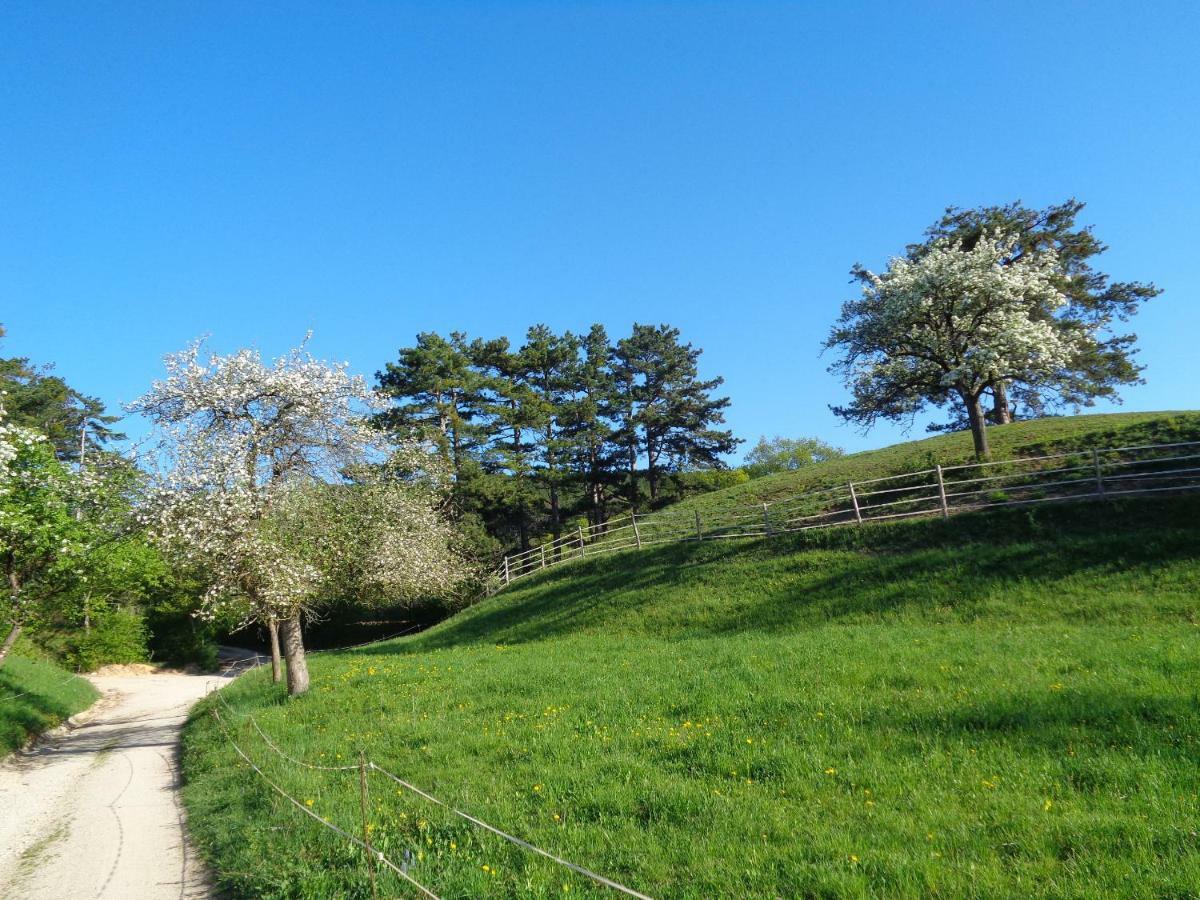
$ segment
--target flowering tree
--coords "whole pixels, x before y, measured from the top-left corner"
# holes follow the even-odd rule
[[[438,511],[444,484],[437,472],[429,473],[432,458],[417,444],[385,444],[385,436],[366,422],[383,404],[360,377],[348,374],[345,365],[326,365],[300,348],[269,364],[252,350],[203,357],[200,343],[166,358],[167,376],[129,408],[151,417],[160,434],[155,481],[145,512],[153,537],[179,560],[199,572],[206,587],[199,610],[204,616],[231,609],[245,620],[264,622],[272,632],[276,680],[279,676],[277,628],[282,638],[290,694],[303,693],[309,685],[300,618],[336,594],[383,600],[411,593],[449,590],[466,576],[469,567],[456,551],[453,529]],[[374,467],[389,457],[408,477],[389,476]]]
[[[879,419],[901,419],[955,398],[962,403],[970,423],[977,457],[985,458],[989,451],[980,397],[989,386],[999,382],[1050,388],[1070,380],[1067,375],[1100,345],[1097,333],[1104,322],[1056,317],[1068,304],[1059,287],[1058,255],[1052,248],[1014,258],[1014,238],[988,235],[968,249],[955,240],[938,241],[918,259],[895,258],[882,276],[864,271],[862,297],[847,303],[824,346],[843,350],[843,356],[830,369],[841,376],[854,397],[850,405],[833,409],[840,417],[869,427]]]
[[[9,630],[0,648],[0,666],[28,622],[39,600],[51,594],[72,571],[73,561],[82,555],[85,544],[82,524],[74,514],[80,493],[80,480],[71,469],[57,460],[53,446],[41,435],[29,429],[8,423],[0,405],[0,567],[3,571],[8,600],[2,613]]]

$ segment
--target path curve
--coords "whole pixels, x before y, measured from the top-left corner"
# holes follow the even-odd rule
[[[228,683],[227,675],[154,674],[133,676],[89,676],[103,696],[89,710],[44,736],[31,750],[17,753],[0,763],[0,891],[7,900],[108,898],[112,900],[178,900],[212,897],[205,869],[189,845],[180,797],[177,755],[179,736],[189,708],[208,691]]]

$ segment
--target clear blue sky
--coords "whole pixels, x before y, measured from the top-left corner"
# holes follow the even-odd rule
[[[161,370],[160,356],[205,332],[221,350],[251,343],[274,355],[314,330],[314,351],[371,374],[422,330],[519,337],[532,322],[581,331],[598,319],[619,337],[635,321],[676,324],[703,351],[704,373],[725,375],[736,434],[818,435],[854,449],[890,443],[899,431],[882,427],[866,437],[837,423],[826,407],[845,398],[818,349],[850,288],[846,271],[856,261],[879,268],[950,205],[1087,200],[1085,218],[1111,246],[1101,265],[1118,278],[1153,280],[1167,290],[1137,320],[1149,384],[1127,391],[1127,410],[1195,407],[1200,309],[1195,247],[1200,228],[1200,3],[442,3],[56,3],[9,1],[0,10],[0,318],[10,333],[0,352],[54,362],[68,380],[112,405],[135,398]]]

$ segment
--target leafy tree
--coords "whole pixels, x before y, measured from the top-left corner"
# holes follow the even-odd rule
[[[697,363],[702,351],[680,342],[680,331],[667,325],[655,326],[635,324],[631,336],[618,342],[614,352],[614,366],[620,399],[616,413],[619,418],[618,438],[626,447],[631,486],[635,487],[637,459],[645,458],[650,500],[657,500],[663,472],[722,466],[721,454],[732,452],[740,441],[729,432],[712,427],[724,422],[723,410],[729,406],[729,398],[712,398],[711,393],[723,383],[723,378],[700,380]],[[631,494],[631,501],[636,504],[636,496]]]
[[[853,398],[851,405],[833,408],[837,415],[868,427],[880,418],[899,420],[957,397],[968,417],[978,458],[989,455],[981,397],[996,382],[1027,385],[1033,390],[1053,390],[1068,383],[1072,373],[1087,367],[1104,345],[1104,318],[1085,320],[1070,314],[1068,298],[1060,291],[1061,271],[1056,251],[1049,248],[1015,257],[1016,238],[985,236],[967,251],[960,241],[940,240],[916,259],[896,258],[882,276],[863,271],[862,298],[847,302],[825,345],[842,350],[842,357],[830,369],[841,375]]]
[[[752,479],[783,471],[792,471],[816,463],[838,458],[844,455],[843,450],[816,438],[806,438],[792,439],[779,436],[769,439],[763,435],[746,457],[746,472]]]
[[[3,612],[9,630],[0,650],[0,666],[4,662],[14,643],[35,614],[38,603],[53,595],[71,577],[73,560],[79,555],[81,544],[80,524],[73,513],[80,490],[74,472],[56,458],[52,446],[43,436],[26,428],[6,423],[0,409],[0,568],[3,572],[7,597]]]
[[[366,419],[383,408],[383,399],[369,391],[362,379],[296,350],[269,365],[251,350],[202,358],[199,343],[166,358],[167,376],[129,408],[148,416],[159,431],[161,466],[146,510],[153,537],[186,568],[201,574],[206,588],[199,611],[210,616],[231,609],[248,621],[261,621],[283,638],[289,694],[305,693],[309,681],[300,620],[337,589],[359,590],[368,583],[394,590],[442,590],[468,574],[462,559],[451,550],[451,529],[440,510],[444,482],[432,458],[417,443],[391,444]],[[406,474],[378,490],[351,487],[364,482],[374,462],[389,456]],[[273,640],[274,669],[278,680],[278,640]]]
[[[1040,317],[1063,329],[1088,328],[1094,333],[1130,319],[1144,302],[1162,292],[1151,283],[1110,281],[1109,276],[1093,268],[1093,261],[1107,249],[1088,227],[1080,227],[1076,221],[1085,204],[1073,198],[1041,210],[1027,208],[1018,201],[1011,204],[970,209],[948,208],[940,220],[927,230],[924,242],[908,246],[907,256],[917,260],[940,241],[958,242],[969,253],[985,235],[1013,237],[1012,249],[1001,265],[1011,265],[1031,254],[1053,249],[1058,259],[1055,284],[1067,302],[1063,308],[1040,310]],[[997,379],[985,389],[993,400],[986,419],[994,424],[1005,424],[1019,415],[1026,417],[1039,416],[1062,406],[1090,405],[1097,398],[1113,398],[1121,385],[1138,383],[1141,368],[1133,362],[1135,334],[1108,334],[1077,355],[1071,367],[1049,383],[1034,384]],[[944,426],[931,426],[931,430],[958,430],[967,426],[961,413]]]

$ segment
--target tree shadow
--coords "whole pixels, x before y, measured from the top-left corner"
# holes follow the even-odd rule
[[[967,621],[988,611],[990,600],[1010,593],[1015,585],[1038,586],[1042,595],[1070,579],[1101,580],[1106,575],[1150,574],[1178,560],[1200,560],[1194,522],[1200,510],[1200,497],[1178,499],[1003,510],[888,526],[811,532],[768,539],[680,543],[574,561],[544,571],[420,636],[362,649],[364,653],[418,652],[482,643],[515,644],[571,635],[634,630],[672,638],[714,636],[804,628],[832,622],[884,621],[904,614],[936,621]],[[1087,621],[1088,609],[1062,607],[1065,618]],[[1043,618],[1054,612],[1040,599],[1033,615]],[[1116,613],[1111,606],[1094,611],[1111,619]]]

